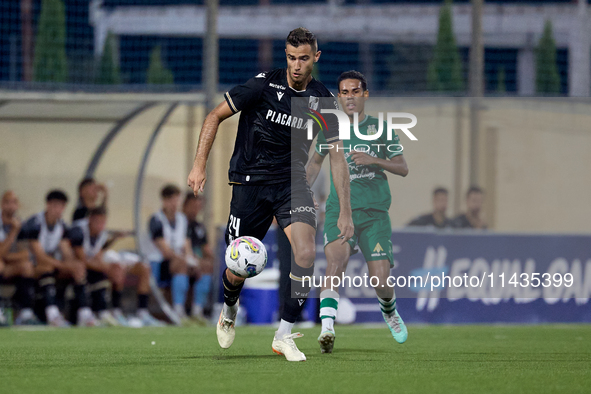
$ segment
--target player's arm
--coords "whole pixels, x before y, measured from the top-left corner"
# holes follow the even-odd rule
[[[174,259],[179,258],[173,250],[166,242],[163,238],[155,238],[153,241],[165,260],[170,260]]]
[[[233,115],[233,112],[227,102],[223,101],[213,110],[206,117],[200,133],[197,150],[193,166],[188,178],[188,185],[193,189],[194,193],[203,192],[206,179],[206,164],[220,124],[224,120]]]
[[[342,239],[341,243],[345,242],[353,236],[354,230],[350,201],[350,186],[348,165],[343,153],[343,144],[340,140],[334,144],[329,150],[331,171],[334,185],[339,200],[340,208],[339,218],[337,222],[337,226],[340,231],[339,235]]]
[[[19,220],[14,217],[11,228],[4,241],[0,242],[0,257],[6,260],[10,260],[9,255],[15,253],[8,253],[12,245],[16,240],[21,228],[21,224]]]
[[[99,184],[98,187],[99,192],[103,193],[102,194],[102,201],[100,205],[101,207],[105,207],[107,206],[108,198],[108,188],[103,184]]]
[[[61,252],[63,260],[66,261],[70,261],[75,260],[75,255],[69,240],[65,238],[60,241],[59,248]]]
[[[352,160],[358,165],[376,165],[382,168],[386,171],[391,173],[397,175],[404,177],[408,174],[408,167],[404,157],[400,154],[389,159],[383,159],[371,156],[366,153],[362,152],[354,151],[351,155]]]
[[[50,256],[46,253],[38,240],[30,240],[29,244],[31,251],[35,257],[36,260],[39,265],[49,265],[57,269],[62,269],[64,264],[60,261]]]
[[[203,256],[203,259],[206,259],[212,261],[214,260],[215,256],[211,247],[209,244],[203,244],[201,248]]]
[[[7,253],[2,257],[7,263],[16,262],[29,259],[29,253],[26,241],[22,241],[16,240],[16,251]]]
[[[318,152],[314,151],[313,155],[310,158],[307,164],[306,169],[306,174],[308,183],[311,187],[315,182],[321,169],[322,164],[324,160],[325,156],[319,154]]]
[[[84,242],[84,234],[79,227],[73,227],[69,232],[69,241],[70,247],[73,253],[73,257],[84,264],[86,268],[101,272],[105,272],[108,268],[106,264],[102,262],[102,251],[96,254],[94,257],[90,258],[86,255],[83,244]]]
[[[186,238],[185,241],[184,252],[184,256],[190,256],[194,258],[196,258],[196,257],[193,252],[192,245],[190,238]]]
[[[104,272],[107,271],[108,267],[102,260],[102,251],[98,253],[90,259],[85,254],[83,246],[73,246],[74,257],[79,261],[83,262],[86,268],[89,269],[100,272]]]

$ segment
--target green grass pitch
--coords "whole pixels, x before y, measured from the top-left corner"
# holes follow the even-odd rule
[[[317,343],[318,328],[300,330],[306,336],[295,341],[309,359],[302,363],[290,363],[271,351],[273,327],[238,327],[236,339],[231,349],[223,350],[218,347],[214,328],[153,328],[139,329],[115,328],[44,330],[32,331],[9,329],[0,329],[0,393],[167,393],[302,393],[591,393],[591,325],[499,326],[409,326],[409,340],[403,345],[396,344],[385,326],[373,328],[354,326],[338,326],[334,354],[321,355]]]

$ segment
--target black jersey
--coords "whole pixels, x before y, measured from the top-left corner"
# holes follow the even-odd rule
[[[72,223],[85,218],[88,216],[89,210],[82,202],[79,202],[74,212],[73,211]]]
[[[247,184],[272,184],[288,181],[292,175],[305,177],[305,166],[312,141],[308,139],[306,125],[309,118],[305,117],[305,111],[292,111],[292,98],[307,98],[317,106],[319,101],[321,105],[314,109],[320,112],[322,108],[338,109],[338,105],[332,93],[319,81],[312,79],[305,90],[297,91],[290,87],[287,80],[287,70],[283,68],[261,73],[246,82],[231,89],[224,96],[233,113],[241,112],[233,155],[230,162],[229,177],[230,183]],[[338,140],[338,123],[335,115],[326,114],[327,127],[323,132],[328,144]],[[320,97],[330,97],[323,102]],[[314,128],[314,136],[320,131]]]

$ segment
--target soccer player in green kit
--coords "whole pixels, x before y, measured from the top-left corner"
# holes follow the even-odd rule
[[[370,276],[379,277],[379,283],[375,289],[383,316],[395,340],[399,343],[404,343],[407,338],[407,329],[396,309],[396,301],[394,288],[387,285],[387,281],[393,261],[391,237],[392,230],[388,211],[391,203],[391,195],[385,171],[405,177],[408,173],[408,169],[397,134],[392,133],[392,141],[387,140],[387,127],[384,121],[381,137],[374,141],[365,141],[356,136],[353,130],[354,114],[358,113],[358,129],[361,134],[367,135],[376,134],[379,128],[379,120],[364,113],[364,106],[369,94],[365,77],[358,71],[348,71],[341,74],[338,80],[338,99],[345,113],[349,116],[351,125],[351,139],[343,142],[350,175],[351,203],[355,234],[346,244],[339,242],[339,230],[336,224],[339,216],[339,202],[331,178],[331,190],[326,205],[326,212],[324,230],[324,245],[327,262],[326,276],[328,280],[324,284],[320,296],[320,315],[322,322],[322,329],[318,340],[322,353],[332,353],[335,339],[334,321],[336,317],[339,298],[338,289],[330,289],[331,276],[341,277],[345,270],[350,256],[357,245],[367,262]],[[307,176],[310,186],[315,181],[328,150],[322,132],[317,139],[316,149],[307,166]],[[356,146],[364,147],[365,152],[355,151]]]

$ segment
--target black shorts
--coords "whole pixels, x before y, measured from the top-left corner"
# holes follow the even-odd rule
[[[234,239],[241,236],[251,236],[262,240],[266,234],[275,216],[279,225],[283,229],[295,222],[300,222],[308,224],[316,229],[316,212],[311,191],[306,181],[292,185],[292,181],[268,185],[233,185],[230,214],[225,234],[225,238],[227,245]]]
[[[88,284],[95,284],[108,278],[107,277],[103,272],[96,271],[88,268],[87,273],[87,280]]]

